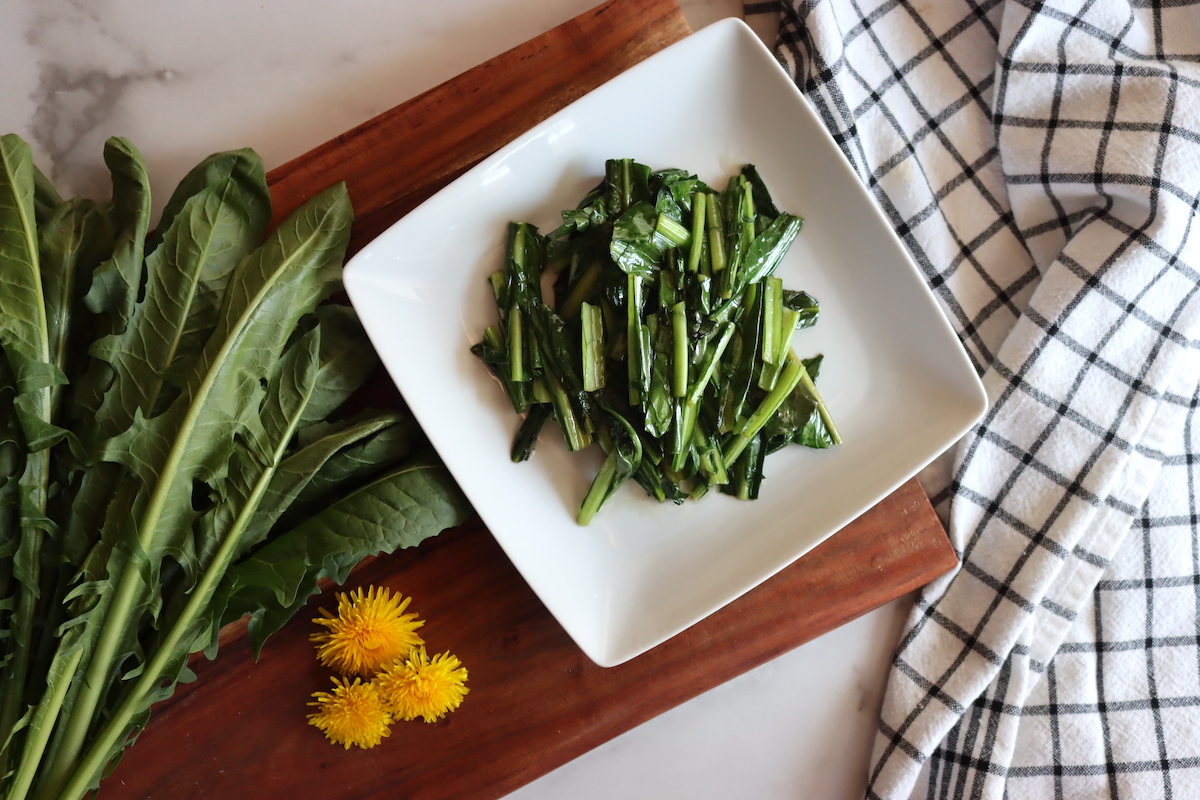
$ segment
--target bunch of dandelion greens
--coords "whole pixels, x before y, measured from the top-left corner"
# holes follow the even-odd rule
[[[526,415],[512,446],[512,461],[528,460],[544,423],[554,417],[571,452],[598,443],[607,456],[579,509],[577,521],[585,526],[624,482],[632,478],[659,502],[700,498],[713,487],[742,499],[757,499],[766,455],[792,443],[824,449],[842,441],[815,383],[823,356],[800,360],[790,347],[794,333],[817,322],[819,304],[806,292],[785,290],[773,273],[802,227],[802,219],[777,209],[755,167],[747,165],[718,192],[684,170],[654,171],[629,159],[607,160],[604,180],[574,208],[562,212],[563,225],[544,236],[528,223],[510,223],[504,269],[489,276],[500,319],[472,349],[499,380],[516,412]],[[543,301],[542,278],[552,272],[553,300]]]
[[[254,650],[300,608],[322,577],[341,582],[362,556],[408,546],[464,520],[469,508],[410,420],[395,411],[348,413],[343,404],[373,370],[376,359],[351,309],[321,303],[338,285],[353,212],[342,184],[322,192],[267,235],[271,207],[261,160],[248,149],[213,155],[188,173],[170,199],[155,232],[149,234],[150,196],[144,163],[129,141],[110,138],[103,153],[113,181],[112,201],[62,200],[35,166],[26,142],[8,134],[0,138],[0,744],[0,795],[7,800],[77,800],[92,790],[146,722],[151,704],[170,695],[179,680],[188,680],[187,656],[205,648],[214,655],[219,627],[248,613]]]
[[[425,624],[413,613],[404,613],[411,600],[380,587],[370,587],[365,594],[361,588],[348,595],[339,593],[337,615],[322,608],[314,622],[326,629],[311,636],[320,662],[335,671],[333,692],[315,692],[309,705],[318,709],[308,717],[310,724],[322,731],[331,743],[370,749],[390,735],[390,724],[396,720],[411,721],[419,717],[429,724],[458,708],[469,689],[464,685],[469,675],[457,657],[447,652],[430,657],[417,630]]]

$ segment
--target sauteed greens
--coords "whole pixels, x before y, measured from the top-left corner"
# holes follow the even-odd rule
[[[364,555],[409,546],[463,520],[469,507],[410,419],[394,411],[349,413],[341,407],[372,370],[376,359],[350,308],[320,304],[338,285],[353,214],[344,185],[328,188],[267,234],[272,211],[261,160],[249,149],[213,155],[188,173],[166,206],[156,233],[148,235],[151,199],[143,160],[128,140],[110,138],[103,153],[113,179],[112,201],[63,200],[33,164],[27,143],[10,134],[0,138],[0,733],[0,796],[81,799],[149,717],[150,706],[188,677],[188,654],[206,648],[213,654],[220,625],[248,613],[255,650],[298,609],[326,576],[339,583]]]
[[[510,223],[504,268],[489,276],[500,317],[472,350],[496,376],[517,414],[526,414],[513,443],[512,460],[528,460],[544,423],[554,417],[571,452],[597,443],[607,455],[578,512],[578,523],[587,525],[605,501],[630,477],[660,502],[698,498],[714,487],[744,500],[758,497],[765,456],[791,443],[822,449],[841,442],[840,436],[815,385],[823,356],[801,359],[791,350],[794,332],[817,323],[819,303],[805,292],[787,290],[773,273],[802,227],[802,219],[777,209],[755,167],[747,164],[720,192],[679,168],[656,172],[630,159],[606,161],[604,180],[573,209],[562,211],[563,225],[544,236],[528,223]],[[553,285],[553,298],[543,298],[543,277]]]

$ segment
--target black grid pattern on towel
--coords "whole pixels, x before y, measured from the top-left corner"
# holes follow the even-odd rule
[[[870,797],[1200,797],[1200,527],[1197,523],[1197,386],[1200,319],[1200,240],[1191,234],[1200,191],[1200,6],[1179,2],[987,0],[797,0],[745,4],[746,14],[779,14],[778,54],[911,253],[985,380],[992,406],[980,426],[960,443],[945,483],[929,487],[963,561],[958,573],[927,588],[898,647],[871,772]]]

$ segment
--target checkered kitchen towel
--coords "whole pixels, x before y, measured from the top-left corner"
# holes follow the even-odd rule
[[[777,52],[904,240],[984,378],[992,407],[981,424],[942,463],[922,476],[948,526],[963,566],[922,593],[894,659],[869,778],[870,798],[1200,798],[1200,420],[1196,416],[1200,350],[1200,196],[1200,7],[1183,0],[816,0],[746,4],[747,15],[781,14]]]

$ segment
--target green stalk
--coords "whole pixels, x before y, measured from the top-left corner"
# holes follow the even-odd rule
[[[687,394],[689,363],[686,306],[685,302],[681,301],[672,308],[672,331],[674,347],[673,360],[673,375],[672,396],[677,397],[683,397]]]
[[[707,195],[703,192],[696,192],[693,199],[693,213],[690,250],[689,248],[688,272],[697,272],[699,268],[701,253],[704,242],[704,236],[706,212],[706,199]]]
[[[514,303],[509,310],[508,319],[508,330],[509,334],[508,349],[510,368],[510,380],[517,383],[525,382],[527,378],[524,367],[524,351],[522,313],[518,305]]]
[[[747,250],[755,235],[755,210],[752,195],[752,189],[749,183],[744,183],[743,201],[740,205],[741,223],[738,228],[738,241],[735,245],[735,251],[739,257],[729,263],[726,278],[726,292],[723,297],[730,298],[737,281],[740,261],[745,255]]]
[[[513,462],[518,463],[528,460],[532,454],[539,433],[545,422],[553,414],[553,407],[548,403],[539,403],[531,406],[514,439],[510,455]]]
[[[815,402],[819,414],[829,433],[834,445],[842,444],[842,439],[817,388],[806,370],[802,370],[800,381]]]
[[[761,347],[762,359],[765,364],[776,364],[777,350],[777,344],[782,307],[782,279],[770,277],[763,281],[764,300],[763,309],[762,343]]]
[[[622,213],[630,207],[633,201],[632,194],[632,181],[631,170],[632,160],[627,158],[621,160],[621,188],[622,202],[621,211]]]
[[[513,382],[508,371],[501,366],[494,366],[489,364],[489,369],[500,382],[516,413],[521,414],[527,410],[529,403],[528,395],[525,390],[526,384]],[[488,326],[484,333],[484,343],[496,351],[505,352],[505,344],[502,334],[492,326]],[[536,396],[536,382],[534,382],[534,388]]]
[[[2,682],[3,699],[0,708],[0,745],[8,737],[21,714],[20,709],[26,695],[30,654],[32,650],[32,628],[37,602],[37,588],[22,584],[17,605],[9,628],[19,633],[11,642],[10,659]],[[29,216],[26,204],[22,202],[19,192],[20,178],[12,169],[9,158],[0,158],[4,168],[3,183],[10,187],[29,263],[30,283],[35,292],[37,352],[29,354],[46,364],[50,364],[49,333],[44,288],[41,276],[36,221]],[[35,518],[45,516],[50,469],[49,450],[44,449],[27,457],[25,472],[33,478],[34,487],[30,494],[32,508],[22,508],[21,512]],[[46,422],[52,422],[51,387],[37,390],[36,400],[39,417]],[[31,542],[32,551],[39,555],[45,534],[37,525],[22,526],[21,537]],[[41,581],[39,557],[32,558],[32,580],[38,585]],[[0,759],[0,775],[6,775],[11,752]]]
[[[707,221],[709,246],[712,271],[713,275],[725,269],[726,261],[723,226],[721,220],[721,211],[718,199],[716,195],[708,199],[707,208]]]
[[[587,446],[591,441],[590,437],[580,429],[569,399],[560,383],[551,371],[546,371],[544,378],[547,383],[556,417],[567,441],[568,449],[573,452],[580,450]]]
[[[691,388],[683,405],[682,426],[677,434],[678,440],[684,444],[675,455],[672,467],[677,471],[682,470],[689,449],[687,444],[691,442],[701,401],[705,390],[723,353],[732,337],[735,326],[731,323],[726,323],[716,344],[706,351],[699,375]]]
[[[671,247],[677,247],[686,246],[690,240],[690,234],[687,228],[678,222],[664,214],[659,214],[656,226],[656,231],[671,243]]]
[[[48,696],[44,696],[39,704],[37,715],[41,717],[40,723],[36,719],[30,727],[30,737],[26,740],[21,762],[5,796],[7,800],[23,800],[29,791],[63,704],[64,699],[72,681],[68,678],[54,681],[53,690]],[[64,667],[64,675],[74,676],[83,654],[83,646],[76,646]]]
[[[775,385],[786,361],[799,319],[800,313],[785,307],[781,312],[779,329],[776,345],[776,358],[773,364],[764,364],[762,368],[759,387],[769,392]]]
[[[584,391],[592,392],[603,388],[605,384],[604,363],[604,348],[602,324],[602,315],[599,307],[584,303],[581,307],[581,331],[582,375]]]
[[[593,481],[577,515],[577,524],[585,526],[589,524],[607,497],[616,473],[617,455],[614,451],[607,456],[599,472]]]
[[[641,401],[641,390],[645,388],[642,382],[643,342],[640,315],[642,296],[642,278],[631,273],[627,278],[627,316],[626,323],[628,395],[630,405],[639,405]]]
[[[728,444],[724,453],[725,464],[733,464],[750,441],[775,413],[783,402],[807,375],[806,371],[801,360],[790,353],[787,365],[775,386],[761,402],[758,408],[738,429]]]
[[[99,624],[101,634],[89,659],[84,684],[68,721],[61,745],[46,772],[49,786],[64,780],[78,762],[86,736],[101,698],[107,691],[114,655],[124,634],[131,630],[130,613],[142,585],[141,571],[132,565],[124,570],[108,610]],[[214,386],[219,370],[210,368],[193,397],[138,527],[140,549],[148,554],[151,550],[173,481],[186,453],[201,413]],[[243,313],[211,362],[214,366],[224,364],[237,347],[254,314]],[[279,266],[247,306],[247,310],[258,308],[286,271],[294,255]]]
[[[264,470],[212,562],[190,594],[189,600],[138,681],[99,734],[64,788],[57,792],[58,800],[74,800],[85,795],[93,779],[106,765],[109,754],[121,736],[126,735],[128,725],[156,684],[192,624],[211,600],[211,595],[223,575],[271,482],[301,419],[301,415],[296,413],[278,443],[271,465]]]

